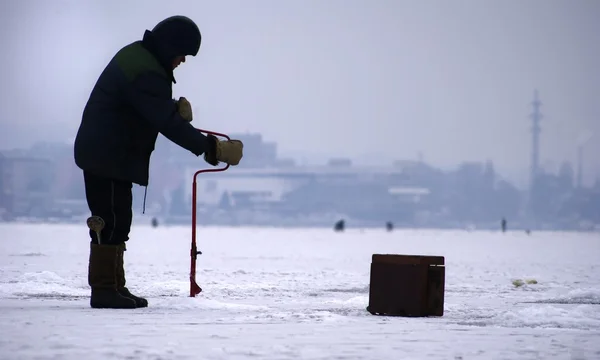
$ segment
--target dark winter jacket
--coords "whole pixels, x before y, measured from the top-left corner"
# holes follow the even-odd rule
[[[137,41],[123,48],[113,57],[100,76],[92,91],[84,110],[81,123],[75,140],[74,155],[77,166],[84,170],[103,177],[128,181],[144,186],[148,185],[150,157],[159,133],[198,156],[207,150],[207,138],[178,114],[175,102],[172,98],[173,71],[171,66],[173,58],[160,46],[150,31],[146,31],[142,41]]]

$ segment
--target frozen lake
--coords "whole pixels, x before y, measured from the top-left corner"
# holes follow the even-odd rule
[[[198,282],[204,291],[197,298],[188,298],[190,228],[134,226],[125,257],[128,288],[149,299],[149,308],[129,310],[90,309],[88,300],[87,271],[89,242],[86,226],[62,225],[0,224],[0,359],[442,359],[600,359],[600,233],[512,233],[418,230],[392,231],[351,229],[341,234],[325,229],[199,228],[199,237]],[[393,318],[372,316],[367,312],[370,259],[373,253],[387,253],[446,256],[445,316],[440,318]],[[515,279],[535,279],[538,283],[514,287]]]

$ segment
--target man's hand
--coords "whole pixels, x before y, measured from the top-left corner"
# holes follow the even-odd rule
[[[190,122],[193,120],[192,110],[191,105],[188,100],[184,97],[180,97],[178,101],[177,102],[177,109],[182,118]]]
[[[216,167],[220,162],[224,162],[230,165],[238,165],[243,155],[243,143],[239,140],[228,140],[220,141],[213,135],[209,134],[208,136],[209,146],[209,150],[203,155],[206,162]]]

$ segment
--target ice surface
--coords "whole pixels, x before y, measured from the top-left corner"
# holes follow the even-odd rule
[[[89,308],[87,278],[88,242],[86,225],[0,224],[0,359],[466,359],[600,359],[600,234],[587,233],[513,233],[419,230],[354,230],[338,233],[325,229],[215,228],[199,228],[198,280],[204,291],[197,298],[188,298],[190,228],[134,226],[125,256],[129,290],[149,297],[150,308],[130,310],[98,310]],[[373,252],[446,256],[445,316],[441,318],[392,318],[371,316],[365,309],[368,302],[369,267]],[[538,283],[516,287],[511,283],[517,279],[535,279]]]

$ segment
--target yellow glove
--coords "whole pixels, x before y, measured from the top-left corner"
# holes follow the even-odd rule
[[[177,109],[182,118],[190,122],[193,120],[192,110],[191,105],[188,100],[184,97],[180,97],[178,101],[177,102]]]
[[[204,158],[206,162],[214,166],[218,165],[219,162],[223,162],[233,166],[238,165],[243,156],[243,143],[239,140],[226,140],[220,141],[212,135],[208,135],[209,140],[209,144],[211,144],[212,149],[204,154]]]

